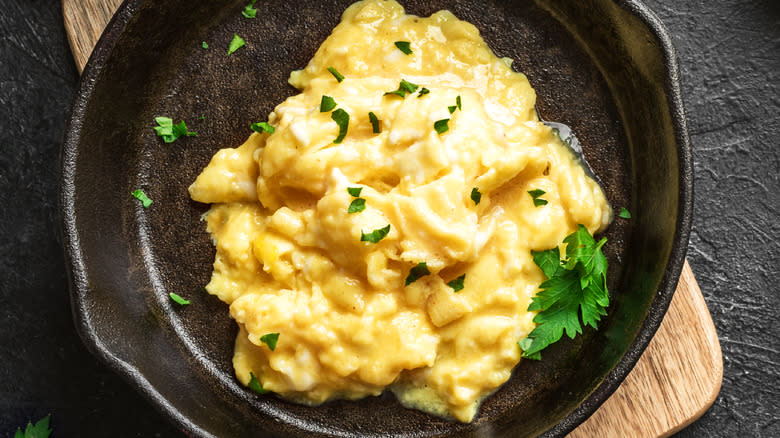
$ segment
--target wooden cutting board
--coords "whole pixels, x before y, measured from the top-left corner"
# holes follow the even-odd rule
[[[719,341],[710,315],[690,267],[686,262],[675,294],[668,312],[655,336],[633,370],[618,389],[593,415],[570,434],[569,438],[596,437],[621,437],[652,438],[669,436],[687,426],[699,417],[712,405],[721,387],[723,364]],[[70,44],[78,69],[82,71],[97,40],[122,0],[63,0],[64,21]]]

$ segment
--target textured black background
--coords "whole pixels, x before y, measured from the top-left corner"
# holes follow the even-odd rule
[[[678,436],[780,436],[780,330],[778,326],[780,254],[780,148],[777,143],[780,133],[780,0],[693,0],[645,0],[669,28],[680,57],[684,95],[694,153],[695,179],[695,215],[688,256],[718,330],[725,363],[723,388],[712,409]],[[59,242],[57,208],[58,155],[71,100],[78,78],[66,41],[59,0],[0,0],[0,437],[12,435],[16,428],[51,413],[55,437],[88,436],[175,436],[182,435],[127,384],[90,355],[80,341],[72,323],[63,254]]]

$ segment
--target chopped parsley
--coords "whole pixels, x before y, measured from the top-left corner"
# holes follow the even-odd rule
[[[260,133],[264,133],[272,134],[275,132],[275,128],[267,122],[257,122],[250,125],[250,129],[256,132]]]
[[[346,78],[338,72],[333,66],[327,68],[327,69],[336,79],[339,83],[343,81]]]
[[[252,372],[250,372],[250,376],[251,378],[249,384],[248,382],[248,387],[253,391],[259,394],[265,394],[271,391],[269,391],[263,388],[261,383],[260,382]]]
[[[462,110],[461,103],[461,97],[459,94],[456,98],[456,104],[453,106],[448,106],[448,110],[450,114],[452,114],[456,111],[454,110]]]
[[[632,217],[630,212],[624,207],[621,207],[621,209],[619,213],[618,212],[618,216],[625,219],[629,219]]]
[[[408,94],[413,94],[420,86],[412,83],[402,79],[399,84],[399,88],[396,90],[384,93],[384,95],[397,95],[403,98]]]
[[[352,201],[348,208],[348,214],[357,213],[361,212],[366,209],[365,208],[365,204],[366,200],[363,198],[357,198],[353,200]]]
[[[539,360],[541,356],[540,352],[549,345],[558,341],[564,333],[571,338],[582,333],[582,324],[589,325],[595,329],[602,316],[606,315],[606,308],[609,304],[609,298],[606,282],[607,260],[601,249],[608,239],[602,238],[598,243],[583,225],[578,225],[578,229],[563,240],[566,245],[566,259],[561,259],[558,247],[539,252],[531,251],[535,263],[542,271],[546,279],[539,287],[539,291],[533,299],[527,311],[539,311],[533,320],[538,326],[525,338],[517,342],[525,357]]]
[[[350,195],[354,197],[359,197],[362,191],[363,187],[348,187],[347,190]]]
[[[47,415],[35,423],[34,425],[29,421],[23,432],[19,427],[14,434],[14,438],[48,438],[52,431],[50,428],[50,415]]]
[[[443,119],[436,121],[434,124],[434,128],[439,135],[440,135],[448,131],[449,129],[448,123],[450,119]]]
[[[172,300],[178,304],[183,306],[188,305],[192,302],[189,301],[179,295],[175,293],[171,292],[170,294],[169,292],[169,296]]]
[[[404,41],[396,41],[394,44],[400,51],[407,55],[409,55],[413,53],[410,47],[410,42]]]
[[[229,46],[227,53],[229,55],[233,53],[237,50],[245,45],[245,41],[238,35],[234,34],[233,38],[230,43]]]
[[[131,193],[131,195],[140,201],[141,201],[142,205],[144,208],[148,208],[153,202],[142,190],[138,189]]]
[[[155,117],[155,122],[159,125],[153,128],[157,135],[161,137],[165,143],[171,143],[182,136],[197,136],[196,132],[189,131],[183,119],[179,124],[173,124],[173,120],[168,117],[161,116],[159,117]]]
[[[458,292],[462,290],[464,287],[464,283],[466,275],[465,273],[453,280],[447,283],[448,286],[452,288],[454,292]]]
[[[328,112],[336,108],[337,104],[333,98],[329,96],[325,95],[323,95],[321,99],[320,108],[320,112]]]
[[[260,337],[260,341],[264,343],[268,346],[271,351],[274,351],[276,347],[280,333],[269,333]]]
[[[251,2],[247,5],[245,7],[242,12],[242,15],[246,18],[255,18],[258,10],[257,9],[253,7],[256,2],[256,0],[251,0]]]
[[[387,236],[390,231],[390,225],[388,224],[387,226],[373,231],[369,233],[361,232],[361,237],[360,242],[365,241],[373,243],[377,243]]]
[[[422,98],[421,97],[430,93],[430,90],[424,87],[422,87],[419,92],[418,94],[418,98]]]
[[[369,112],[368,115],[370,122],[372,126],[372,132],[375,134],[381,133],[381,128],[380,121],[377,117],[373,112]]]
[[[471,192],[470,197],[475,204],[476,206],[480,203],[482,195],[478,188],[474,187]]]
[[[420,262],[414,267],[412,267],[408,275],[405,280],[405,286],[410,284],[414,282],[420,278],[424,276],[430,275],[430,271],[427,267],[427,262]]]
[[[453,114],[454,112],[457,108],[457,106],[448,106],[448,110],[450,114]]]
[[[548,201],[544,199],[540,198],[540,197],[546,193],[546,192],[540,189],[534,189],[529,191],[528,192],[531,197],[532,197],[534,205],[535,207],[542,206],[548,204]]]
[[[342,142],[346,135],[348,130],[349,120],[349,114],[343,109],[339,108],[331,113],[331,118],[335,121],[339,128],[339,133],[337,137],[332,143],[338,144]]]
[[[461,97],[459,94],[456,98],[456,105],[458,110],[462,110],[462,106]]]
[[[208,43],[205,41],[204,40],[201,44],[201,47],[204,49],[208,49],[209,47]]]

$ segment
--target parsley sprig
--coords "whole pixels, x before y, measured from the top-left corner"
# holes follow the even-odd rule
[[[566,258],[561,260],[558,247],[539,252],[531,251],[534,261],[540,268],[547,279],[539,286],[540,290],[529,305],[528,311],[538,311],[533,321],[539,325],[527,337],[517,342],[523,352],[523,357],[539,360],[543,349],[559,340],[565,332],[570,339],[582,333],[582,323],[597,329],[597,324],[604,315],[609,304],[609,298],[606,282],[607,260],[601,249],[608,239],[604,238],[597,242],[583,225],[578,225],[578,229],[563,240],[566,245]]]
[[[48,438],[52,431],[49,426],[50,424],[50,415],[47,415],[33,425],[30,421],[23,432],[19,427],[14,434],[14,438]]]

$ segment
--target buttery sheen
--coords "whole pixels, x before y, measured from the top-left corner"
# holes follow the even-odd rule
[[[425,18],[407,15],[396,1],[366,0],[353,4],[304,69],[292,72],[289,82],[302,92],[278,105],[268,117],[275,133],[253,133],[241,147],[219,150],[189,189],[193,200],[213,204],[204,219],[217,247],[214,271],[206,290],[230,305],[230,313],[240,326],[233,362],[237,378],[247,386],[253,374],[265,389],[297,402],[315,405],[336,398],[357,399],[391,389],[403,404],[464,422],[472,421],[482,400],[508,380],[522,353],[516,344],[534,328],[533,313],[526,310],[543,277],[530,253],[555,247],[581,223],[593,234],[607,225],[612,214],[603,193],[553,131],[538,120],[534,109],[535,93],[525,76],[510,69],[511,60],[495,57],[474,26],[443,10]],[[348,133],[341,144],[333,144],[340,131],[330,112],[319,111],[323,94],[329,96],[349,115]],[[352,187],[360,187],[366,210],[348,214]],[[390,226],[389,234],[377,243],[361,241],[361,234]],[[405,286],[410,269],[425,261],[430,273]],[[404,97],[384,93],[398,89],[402,79],[420,87]],[[268,332],[280,334],[274,351],[259,339]],[[541,188],[546,205],[536,206],[528,191]],[[456,293],[447,283],[465,274],[464,288]],[[374,134],[368,113],[376,114],[382,132]],[[398,50],[396,41],[410,41],[411,55]],[[448,131],[438,134],[433,124],[447,118]],[[482,195],[478,205],[470,196],[475,187]],[[328,66],[346,77],[338,83]]]

